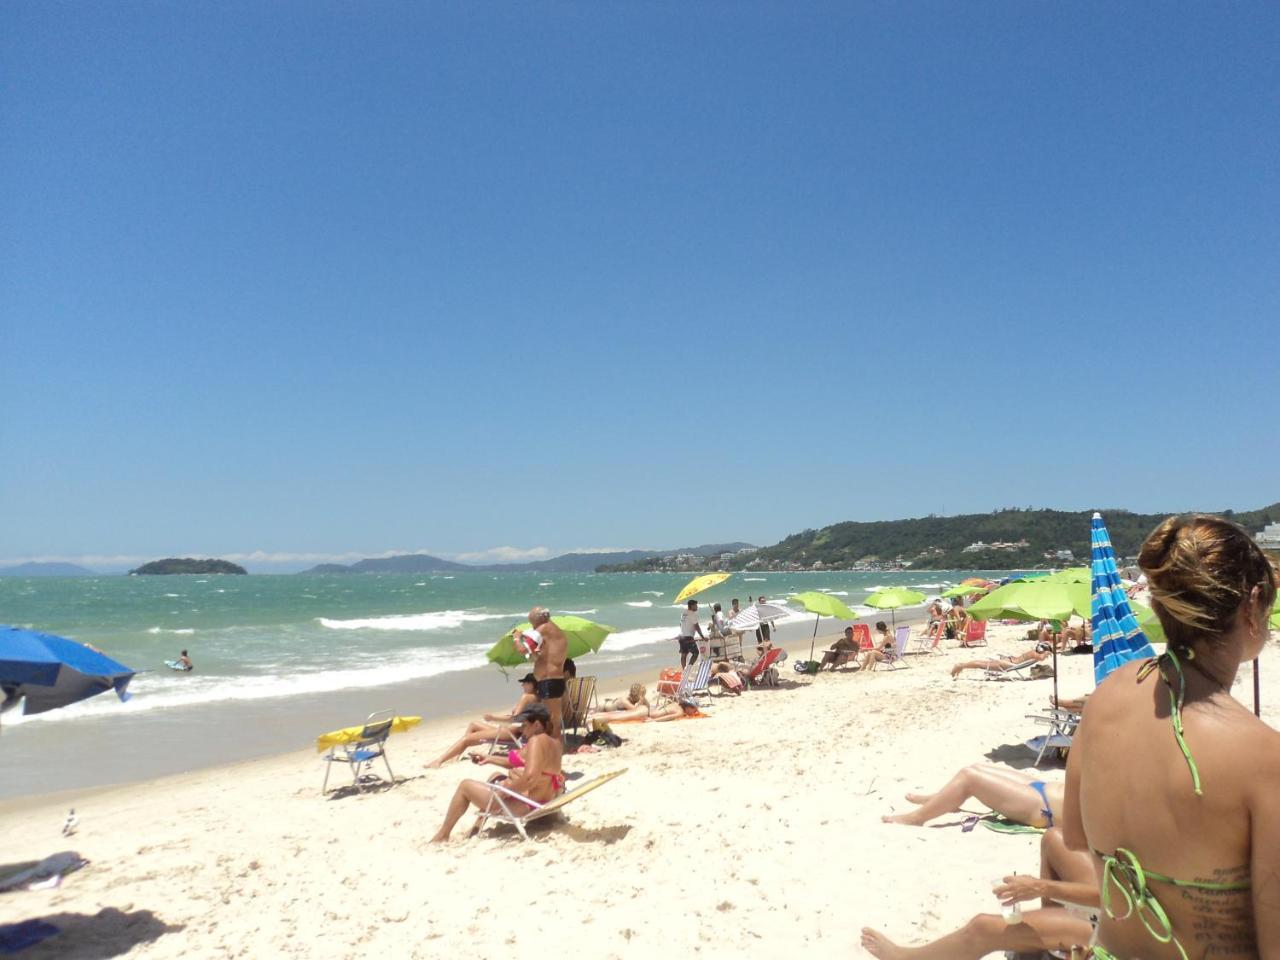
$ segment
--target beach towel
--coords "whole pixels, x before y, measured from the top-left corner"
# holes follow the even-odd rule
[[[700,711],[696,711],[691,714],[684,714],[666,722],[674,722],[679,720],[708,718],[708,716]],[[639,723],[648,722],[646,718],[633,718],[629,719],[615,720],[608,721],[612,724],[618,724]]]
[[[980,821],[984,827],[994,832],[1008,834],[1044,834],[1044,829],[1013,821],[997,815],[992,816],[984,818]]]

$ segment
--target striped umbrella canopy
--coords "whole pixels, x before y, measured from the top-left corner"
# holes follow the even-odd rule
[[[1093,632],[1095,683],[1099,684],[1113,671],[1128,661],[1153,657],[1154,653],[1131,608],[1119,575],[1109,535],[1100,513],[1093,514],[1091,535],[1092,585],[1091,609]]]

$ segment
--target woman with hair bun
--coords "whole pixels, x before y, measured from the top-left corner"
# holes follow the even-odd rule
[[[1240,665],[1258,656],[1268,637],[1267,619],[1276,594],[1276,571],[1245,530],[1216,516],[1190,515],[1167,518],[1147,537],[1138,560],[1150,586],[1152,605],[1168,638],[1167,651],[1156,659],[1120,667],[1091,695],[1069,757],[1063,819],[1067,845],[1093,852],[1103,902],[1093,955],[1101,960],[1198,960],[1205,957],[1280,958],[1280,734],[1253,716],[1230,692]]]

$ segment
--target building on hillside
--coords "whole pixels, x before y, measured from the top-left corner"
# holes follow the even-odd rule
[[[987,551],[989,549],[989,545],[981,541],[977,541],[969,545],[962,549],[961,553],[974,553]]]
[[[1259,546],[1265,549],[1280,549],[1280,523],[1271,523],[1266,525],[1262,531],[1255,536],[1255,540]]]

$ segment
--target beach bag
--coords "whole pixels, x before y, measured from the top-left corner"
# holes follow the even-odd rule
[[[794,664],[794,668],[797,673],[804,674],[817,674],[821,664],[817,661],[807,660],[805,661],[798,661]]]

